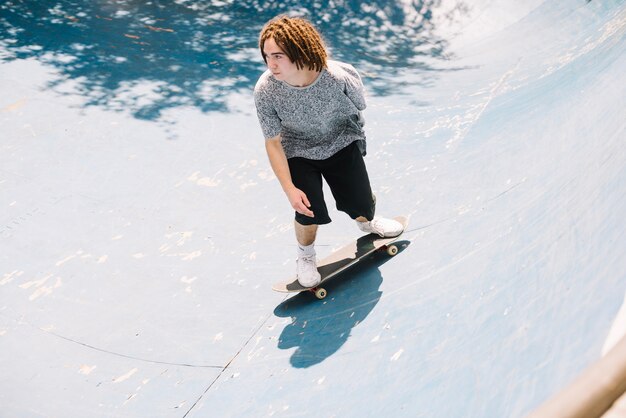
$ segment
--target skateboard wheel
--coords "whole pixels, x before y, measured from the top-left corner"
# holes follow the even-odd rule
[[[397,246],[393,245],[392,245],[387,248],[387,254],[391,256],[395,256],[398,252],[398,250]]]
[[[320,300],[325,298],[327,294],[326,290],[323,288],[319,288],[315,290],[315,296]]]

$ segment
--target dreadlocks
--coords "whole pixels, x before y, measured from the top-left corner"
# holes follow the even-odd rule
[[[309,70],[314,70],[318,72],[326,67],[327,59],[327,53],[322,39],[319,33],[310,22],[302,18],[291,18],[285,15],[280,15],[269,21],[263,28],[260,35],[259,43],[259,47],[264,60],[267,64],[267,59],[264,54],[263,50],[265,42],[268,38],[273,38],[276,43],[293,63],[295,63],[298,69],[303,69],[306,65]]]

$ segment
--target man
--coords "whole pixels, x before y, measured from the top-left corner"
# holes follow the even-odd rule
[[[322,192],[322,177],[330,187],[338,209],[348,214],[363,232],[375,233],[383,237],[393,237],[402,233],[403,225],[394,220],[374,217],[375,203],[363,157],[365,153],[365,137],[361,112],[366,106],[361,78],[351,65],[328,59],[328,54],[318,31],[306,19],[278,16],[267,23],[261,31],[259,45],[264,60],[268,68],[256,84],[254,95],[257,112],[266,143],[266,149],[271,166],[295,212],[295,230],[298,243],[297,279],[304,287],[315,287],[321,280],[317,270],[314,244],[318,226],[331,222]]]

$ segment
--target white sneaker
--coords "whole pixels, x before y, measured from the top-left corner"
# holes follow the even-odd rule
[[[320,274],[317,269],[316,255],[311,255],[309,256],[302,256],[297,259],[297,279],[300,284],[304,287],[308,288],[317,286],[320,282],[321,278]]]
[[[398,236],[403,232],[404,228],[402,224],[396,220],[384,218],[375,218],[371,221],[367,222],[361,222],[357,221],[357,224],[360,230],[366,233],[373,233],[378,235],[382,237],[394,237]]]

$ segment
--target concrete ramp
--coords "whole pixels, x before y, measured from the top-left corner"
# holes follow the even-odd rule
[[[262,21],[286,9],[266,8],[257,17],[231,5],[203,6],[192,2],[100,4],[84,11],[71,2],[51,2],[49,7],[13,1],[1,6],[0,79],[0,365],[0,409],[2,417],[379,417],[524,417],[571,381],[623,335],[626,280],[626,7],[623,1],[503,1],[424,5],[424,11],[381,5],[357,9],[374,19],[385,14],[393,31],[401,9],[410,35],[388,51],[371,39],[359,47],[346,37],[350,26],[360,34],[352,9],[338,13],[312,2],[283,4],[321,22],[336,58],[354,62],[371,88],[366,123],[369,145],[366,159],[382,216],[411,216],[400,253],[393,258],[378,253],[328,285],[329,296],[322,302],[307,294],[290,297],[271,291],[272,283],[294,274],[295,254],[291,211],[268,164],[251,97],[251,87],[263,68],[254,47]],[[359,235],[355,226],[343,213],[331,212],[334,222],[320,231],[317,254],[322,257]],[[424,40],[405,61],[394,59],[412,41]],[[221,41],[213,46],[205,35],[211,31]],[[348,26],[323,23],[345,18]]]

